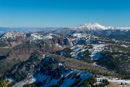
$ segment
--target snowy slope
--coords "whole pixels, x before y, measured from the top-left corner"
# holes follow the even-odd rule
[[[24,80],[20,81],[13,86],[14,87],[22,87],[26,84],[37,83],[41,83],[43,84],[39,87],[46,87],[54,85],[58,85],[59,81],[63,81],[62,82],[58,87],[70,87],[70,85],[72,85],[76,80],[80,80],[80,83],[79,81],[78,85],[92,76],[92,74],[82,71],[76,69],[72,69],[68,68],[65,66],[63,65],[65,64],[56,61],[55,59],[51,58],[48,56],[44,54],[42,59],[38,66],[38,67],[35,68],[32,73],[28,73],[28,75]],[[52,65],[52,67],[48,66],[45,66],[46,63],[50,63],[48,64]],[[8,80],[14,82],[12,81],[16,81],[10,77]],[[25,67],[25,71],[26,69],[28,67]],[[50,69],[52,69],[51,71],[50,73]],[[61,72],[61,74],[58,73]],[[40,71],[38,70],[41,69]]]
[[[70,85],[71,85],[75,82],[76,78],[74,77],[73,79],[73,75],[76,74],[78,74],[76,76],[80,75],[81,80],[82,79],[80,83],[81,83],[91,77],[91,74],[81,71],[75,69],[73,70],[70,69],[66,72],[61,72],[64,74],[61,76],[66,78],[63,80],[63,84],[62,84],[58,87],[70,87]],[[50,76],[40,74],[39,73],[37,77],[36,79],[37,79],[41,82],[46,80],[46,84],[45,84],[41,87],[46,87],[50,85],[55,85],[63,78],[55,79],[51,79],[53,80],[49,79],[52,77]],[[36,78],[32,78],[34,79]],[[69,76],[71,77],[68,77]]]
[[[91,55],[90,55],[92,59],[94,59],[95,60],[100,58],[101,56],[100,52],[104,49],[105,44],[97,44],[93,45],[93,48],[88,50],[91,52]]]
[[[44,35],[46,36],[36,33],[32,33],[31,36],[32,40],[40,40],[44,39],[42,40],[48,39],[52,39],[53,38],[53,34]]]
[[[81,71],[76,69],[69,69],[64,66],[65,65],[61,63],[57,63],[55,62],[53,63],[57,65],[62,68],[61,69],[62,74],[61,78],[56,79],[52,79],[51,81],[51,76],[47,75],[43,75],[39,73],[35,78],[36,79],[40,80],[37,82],[42,81],[40,82],[45,81],[46,81],[46,85],[45,83],[42,87],[45,87],[50,85],[54,85],[55,83],[55,86],[58,82],[59,81],[64,77],[66,79],[63,80],[63,84],[60,85],[60,87],[68,87],[75,82],[77,76],[80,76],[78,77],[82,79],[80,83],[86,80],[92,76],[92,74],[84,72],[85,71]],[[45,61],[49,61],[51,59],[48,57],[44,56],[45,58],[44,59]],[[73,79],[73,77],[76,73],[76,75]]]
[[[72,58],[77,59],[82,59],[82,57],[81,57],[86,50],[87,50],[86,47],[87,46],[81,45],[77,45],[72,47],[71,48],[72,52],[70,53],[72,57]]]
[[[73,58],[78,59],[82,59],[82,55],[83,57],[85,53],[83,53],[87,50],[89,50],[90,54],[90,56],[92,60],[96,60],[100,58],[101,57],[103,56],[99,53],[104,49],[105,44],[94,44],[92,48],[90,49],[87,48],[86,46],[82,45],[76,45],[71,47],[72,52],[70,53],[72,57]]]

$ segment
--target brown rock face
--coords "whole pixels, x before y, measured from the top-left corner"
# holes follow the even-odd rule
[[[25,34],[21,32],[13,31],[9,31],[3,35],[0,40],[0,43],[6,44],[2,46],[6,48],[11,48],[18,45],[23,43],[24,41],[25,43],[26,38],[26,34]]]
[[[69,47],[73,44],[71,44],[71,40],[69,38],[65,37],[54,37],[53,39],[41,40],[29,43],[24,43],[16,46],[12,48],[10,52],[9,53],[9,58],[12,58],[10,59],[14,58],[22,60],[25,60],[29,58],[32,52],[33,53],[36,51],[45,52],[49,53],[55,51],[63,49],[67,47]]]
[[[29,44],[21,44],[23,45],[19,45],[11,49],[11,51],[9,53],[9,58],[13,59],[12,58],[23,60],[25,60],[29,58],[31,54],[32,53],[36,51],[36,49],[33,45]]]

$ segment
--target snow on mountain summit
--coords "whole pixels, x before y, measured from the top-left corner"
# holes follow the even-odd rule
[[[97,23],[87,23],[89,24],[84,24],[74,28],[75,29],[82,29],[95,30],[110,30],[108,29],[115,30],[130,30],[130,27],[117,27],[109,26],[107,27]]]
[[[78,29],[82,29],[95,30],[100,29],[104,30],[108,28],[97,23],[87,23],[89,24],[84,24],[77,27],[75,28]]]
[[[8,39],[9,38],[13,39],[17,37],[25,37],[27,35],[22,32],[14,31],[9,31],[3,35],[2,38],[4,39]]]

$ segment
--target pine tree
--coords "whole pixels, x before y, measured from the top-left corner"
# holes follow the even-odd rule
[[[8,84],[4,79],[2,83],[1,82],[1,87],[7,87],[8,85]]]

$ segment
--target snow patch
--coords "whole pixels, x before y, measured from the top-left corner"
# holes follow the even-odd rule
[[[37,33],[32,33],[31,36],[33,40],[38,40],[42,39],[43,36]]]
[[[123,83],[130,84],[130,80],[121,79],[115,78],[110,78],[103,76],[101,77],[95,79],[97,79],[97,83],[100,83],[100,80],[106,79],[110,82],[114,82],[119,84]]]
[[[44,39],[42,40],[51,39],[53,38],[53,34],[49,34],[44,36],[40,34],[36,33],[32,33],[31,36],[32,39],[35,40],[39,40]]]
[[[83,53],[85,50],[86,52],[85,46],[83,45],[78,45],[71,47],[71,50],[74,50],[70,53],[72,57],[78,59],[83,59],[78,56]]]
[[[101,56],[100,52],[104,49],[105,45],[106,44],[97,44],[92,46],[94,47],[93,48],[88,50],[91,52],[91,55],[89,56],[93,59],[99,59]]]

